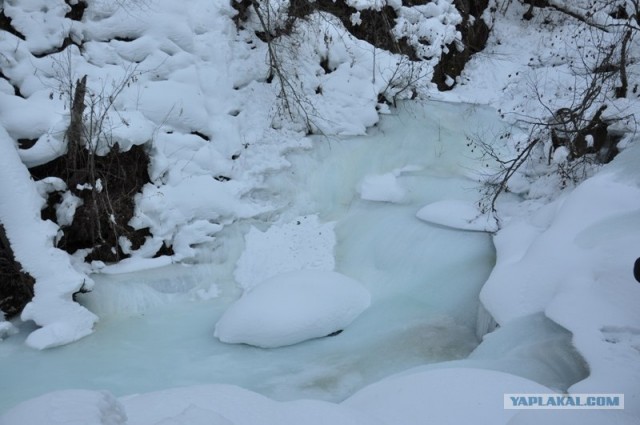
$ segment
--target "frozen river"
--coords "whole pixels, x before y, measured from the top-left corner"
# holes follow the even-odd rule
[[[412,367],[467,358],[477,346],[478,294],[495,261],[490,234],[455,230],[422,222],[414,215],[425,204],[444,199],[473,200],[478,196],[473,170],[476,165],[468,148],[466,135],[497,130],[501,124],[491,109],[431,102],[423,107],[400,108],[397,114],[388,116],[366,137],[338,139],[316,138],[312,150],[290,154],[291,168],[271,175],[266,192],[278,197],[283,206],[277,214],[233,224],[221,233],[209,263],[187,267],[176,265],[157,270],[118,275],[96,277],[96,290],[81,301],[102,317],[94,334],[74,344],[40,352],[27,348],[23,343],[31,324],[21,324],[21,333],[0,343],[0,413],[19,402],[51,390],[70,388],[103,389],[122,395],[203,383],[232,383],[277,399],[315,398],[338,401],[371,382]],[[234,281],[234,267],[244,247],[244,236],[252,226],[266,231],[272,223],[291,223],[316,214],[320,224],[332,222],[335,233],[334,269],[360,281],[372,294],[372,306],[340,335],[276,349],[261,349],[243,345],[225,345],[213,337],[215,322],[240,292]],[[546,319],[535,317],[493,334],[464,363],[512,372],[558,388],[569,386],[587,373],[570,347],[570,334]],[[393,175],[391,189],[380,182],[376,192],[395,196],[394,202],[363,200],[360,194],[364,180]],[[256,263],[275,254],[255,252]]]

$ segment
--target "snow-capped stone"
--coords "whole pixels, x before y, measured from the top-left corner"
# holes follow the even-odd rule
[[[314,338],[323,337],[345,328],[370,305],[370,293],[358,282],[337,272],[315,271],[306,271],[293,272],[273,277],[247,292],[228,309],[217,323],[214,335],[222,341],[229,343],[242,343],[267,348],[271,348],[290,345]]]

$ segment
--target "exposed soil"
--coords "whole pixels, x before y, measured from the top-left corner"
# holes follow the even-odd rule
[[[87,257],[87,261],[98,260],[106,262],[114,262],[127,257],[118,244],[118,238],[124,236],[132,242],[132,249],[138,248],[149,234],[147,230],[135,230],[127,224],[133,216],[135,207],[133,198],[149,180],[148,171],[149,158],[144,146],[134,146],[126,152],[119,151],[117,145],[105,156],[92,155],[82,147],[73,155],[68,154],[48,163],[31,169],[32,176],[36,179],[53,176],[63,179],[72,193],[83,200],[83,205],[77,209],[71,226],[62,227],[63,235],[57,246],[72,254],[80,249],[94,249]],[[42,213],[44,219],[56,221],[54,205],[60,201],[60,193],[52,193],[49,198],[48,207]],[[85,188],[95,179],[100,181],[101,188]]]

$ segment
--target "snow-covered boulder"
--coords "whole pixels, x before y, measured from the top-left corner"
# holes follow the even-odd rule
[[[406,196],[406,190],[399,184],[398,179],[399,173],[389,173],[378,175],[367,175],[360,184],[358,189],[362,199],[372,201],[396,203],[401,203]]]
[[[216,325],[214,336],[227,343],[242,343],[267,348],[290,345],[310,339],[327,336],[346,327],[370,305],[370,294],[359,282],[335,272],[305,270],[288,273],[271,278],[248,291],[238,300],[228,308]]]
[[[402,203],[407,200],[409,193],[400,180],[404,174],[422,171],[423,167],[416,165],[408,165],[403,167],[394,169],[387,173],[381,174],[371,174],[364,176],[358,187],[358,191],[360,195],[361,199],[376,202]]]

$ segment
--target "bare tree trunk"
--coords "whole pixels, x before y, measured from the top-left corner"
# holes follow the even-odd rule
[[[632,34],[632,29],[628,29],[624,36],[621,46],[620,57],[620,79],[621,85],[616,88],[616,98],[626,98],[628,89],[627,68],[627,64],[628,44],[631,38]]]
[[[82,145],[82,140],[84,132],[84,127],[83,118],[85,107],[85,101],[87,76],[86,75],[81,79],[76,82],[76,83],[71,110],[70,124],[67,133],[67,141],[68,139],[67,149],[71,162],[72,169],[77,169],[77,156],[78,150]]]

